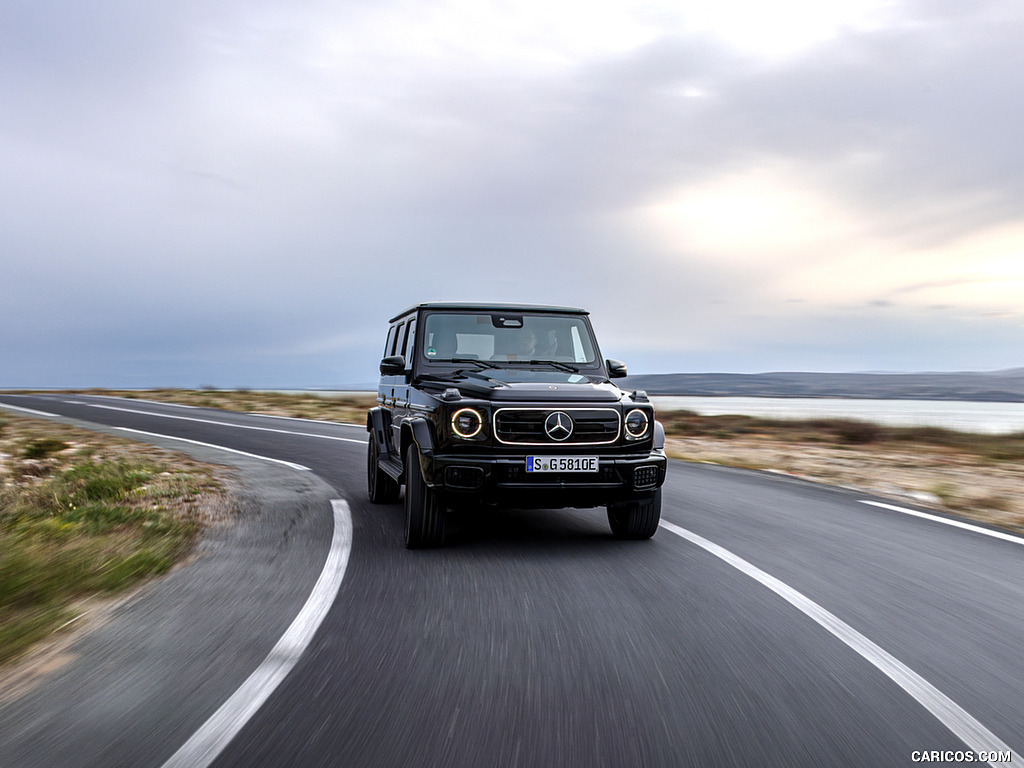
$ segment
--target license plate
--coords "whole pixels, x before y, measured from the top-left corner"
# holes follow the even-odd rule
[[[595,473],[599,471],[598,457],[594,456],[526,456],[526,472],[584,472]]]

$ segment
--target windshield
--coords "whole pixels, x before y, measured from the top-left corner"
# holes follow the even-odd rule
[[[481,314],[453,313],[433,313],[426,317],[420,345],[423,356],[430,362],[456,362],[479,361],[500,364],[527,364],[562,363],[569,370],[568,366],[591,365],[596,362],[595,349],[586,320],[579,316],[503,313]]]

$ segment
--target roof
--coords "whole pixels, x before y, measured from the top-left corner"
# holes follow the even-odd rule
[[[580,308],[561,306],[505,303],[460,302],[426,302],[411,306],[402,312],[394,316],[389,322],[393,322],[420,309],[430,309],[484,311],[515,312],[538,312],[588,315],[590,311]]]

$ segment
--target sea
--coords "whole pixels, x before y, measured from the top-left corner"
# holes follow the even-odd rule
[[[910,400],[823,398],[789,398],[706,396],[650,396],[657,410],[690,410],[703,415],[737,414],[782,419],[803,419],[820,417],[853,419],[891,426],[932,426],[966,432],[994,434],[1024,433],[1024,403],[956,401],[952,400]]]
[[[657,410],[690,410],[703,415],[735,414],[794,420],[820,417],[853,419],[891,426],[932,426],[965,432],[989,434],[1007,434],[1024,432],[1024,403],[944,400],[861,399],[849,398],[791,398],[704,396],[661,396],[651,395],[651,399]],[[370,392],[350,390],[314,392],[324,396],[365,395]]]

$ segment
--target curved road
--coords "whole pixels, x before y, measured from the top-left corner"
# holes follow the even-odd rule
[[[364,498],[365,433],[360,427],[247,415],[105,397],[1,395],[0,403],[68,418],[194,441],[163,444],[244,465],[249,475],[305,499],[303,511],[274,515],[291,501],[266,501],[236,528],[213,536],[222,552],[241,551],[234,574],[205,575],[212,558],[179,571],[135,599],[107,633],[123,656],[130,632],[143,632],[168,612],[195,613],[195,628],[162,632],[163,652],[136,650],[131,684],[119,683],[120,666],[98,664],[88,647],[65,673],[59,708],[53,682],[0,706],[0,764],[7,766],[80,765],[169,766],[176,752],[185,764],[225,766],[901,766],[943,758],[966,761],[1022,746],[1024,701],[1024,540],[909,510],[878,499],[769,474],[672,461],[664,494],[663,527],[651,542],[619,542],[610,537],[603,510],[515,511],[456,517],[445,549],[410,552],[402,547],[402,505],[372,506]],[[227,733],[216,712],[269,663],[281,674],[212,752],[178,752],[196,732]],[[279,641],[322,575],[341,580],[294,657],[281,662]],[[248,537],[273,540],[273,556],[247,555]],[[211,608],[211,579],[240,596]],[[195,443],[223,446],[247,454],[220,452]]]

